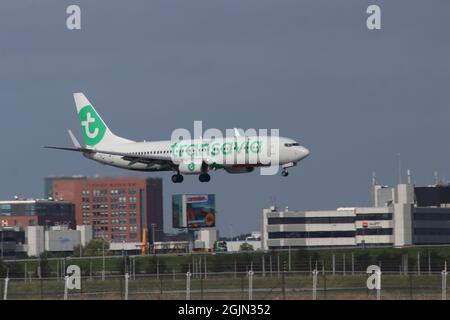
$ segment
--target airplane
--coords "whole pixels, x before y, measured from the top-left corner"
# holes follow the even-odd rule
[[[264,167],[277,165],[282,167],[282,176],[288,176],[287,169],[294,166],[309,155],[310,151],[294,140],[282,137],[254,136],[241,135],[235,127],[234,137],[228,137],[208,139],[198,139],[175,141],[171,140],[138,142],[117,136],[108,127],[99,114],[83,93],[73,93],[74,98],[85,144],[85,147],[80,144],[70,129],[68,132],[74,147],[66,147],[44,146],[45,148],[80,152],[85,157],[103,164],[130,170],[145,171],[173,171],[172,182],[177,183],[183,182],[183,175],[199,175],[199,182],[210,182],[209,172],[222,169],[229,173],[246,173],[251,172],[258,167]]]

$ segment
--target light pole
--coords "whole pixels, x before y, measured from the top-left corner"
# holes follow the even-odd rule
[[[103,229],[102,246],[102,281],[106,280],[105,279],[105,234]]]
[[[151,225],[152,231],[152,252],[154,256],[155,254],[155,228],[156,224],[152,223]]]
[[[4,229],[2,226],[1,233],[1,256],[0,260],[3,260],[4,252],[3,238],[4,236]]]

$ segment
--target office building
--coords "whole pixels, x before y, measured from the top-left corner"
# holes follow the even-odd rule
[[[374,185],[372,191],[373,207],[356,207],[340,208],[336,210],[316,211],[302,211],[280,210],[274,206],[268,209],[263,209],[262,218],[262,246],[264,250],[275,249],[300,248],[353,247],[376,247],[389,246],[402,247],[414,245],[433,245],[450,244],[450,208],[448,204],[447,191],[439,187],[416,188],[409,182],[408,184],[399,184],[395,187]]]
[[[103,238],[112,242],[142,242],[143,229],[147,228],[150,234],[155,231],[155,241],[162,240],[163,236],[162,180],[158,178],[115,178],[85,177],[75,176],[73,177],[49,177],[45,179],[45,195],[55,199],[69,201],[75,203],[75,219],[77,225],[92,225],[95,238]]]
[[[0,227],[0,260],[8,259],[9,258],[13,258],[16,256],[16,252],[21,249],[21,248],[25,243],[25,232],[17,227]]]
[[[88,225],[76,226],[76,230],[67,228],[66,226],[55,226],[51,227],[46,230],[41,226],[29,226],[26,231],[26,240],[27,244],[26,248],[28,256],[38,256],[45,251],[50,252],[72,252],[74,248],[79,245],[84,245],[92,240],[92,226]]]
[[[26,230],[27,226],[42,226],[47,227],[57,225],[65,225],[74,228],[75,226],[75,207],[73,203],[65,201],[61,201],[38,199],[24,199],[16,198],[15,200],[5,201],[0,201],[0,220],[1,226],[8,227],[17,227],[22,230]]]

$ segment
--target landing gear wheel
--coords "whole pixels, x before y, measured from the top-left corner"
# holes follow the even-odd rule
[[[172,177],[172,182],[175,183],[179,183],[183,182],[184,179],[182,175],[178,174],[174,174]]]
[[[204,174],[200,174],[199,177],[199,181],[202,182],[209,182],[210,180],[210,175],[206,173]]]
[[[281,174],[283,177],[289,176],[287,175],[289,174],[287,170],[283,170]]]

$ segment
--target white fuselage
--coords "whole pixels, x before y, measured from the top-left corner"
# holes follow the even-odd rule
[[[132,156],[138,155],[155,157],[162,161],[137,162],[118,155],[114,155],[98,152],[85,154],[86,157],[104,164],[126,169],[145,171],[173,171],[193,161],[204,163],[211,167],[224,168],[254,167],[295,164],[307,156],[309,151],[291,139],[279,137],[240,136],[236,137],[217,138],[213,140],[201,139],[181,141],[176,143],[169,140],[163,141],[141,142],[122,143],[105,146],[101,148],[128,154]],[[197,172],[185,171],[186,174]]]

